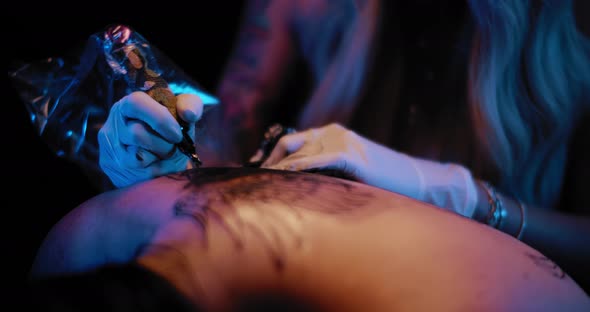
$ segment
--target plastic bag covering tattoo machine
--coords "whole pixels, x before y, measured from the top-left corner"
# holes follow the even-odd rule
[[[204,103],[206,111],[220,102],[193,80],[159,50],[133,29],[124,25],[110,25],[103,30],[91,35],[82,47],[73,53],[74,57],[64,57],[50,58],[20,65],[10,73],[13,82],[30,115],[30,119],[41,137],[58,156],[68,158],[80,164],[83,168],[95,174],[99,172],[97,134],[108,115],[111,105],[124,96],[134,91],[143,90],[166,107],[176,117],[176,103],[175,94],[192,93],[199,95]],[[184,139],[177,147],[189,156],[196,165],[201,165],[192,141],[186,132],[189,128],[177,117],[183,129]]]

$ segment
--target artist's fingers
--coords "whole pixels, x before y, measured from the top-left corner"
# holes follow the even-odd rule
[[[158,160],[157,156],[152,153],[151,152],[137,146],[131,145],[124,147],[125,151],[119,155],[121,161],[126,168],[135,169],[145,168],[156,162]]]
[[[182,129],[182,131],[187,133],[189,137],[194,140],[195,136],[195,130],[197,122],[201,117],[203,113],[203,103],[202,99],[198,96],[194,94],[182,94],[177,97],[177,112],[181,119],[185,121],[189,129]]]
[[[148,152],[143,155],[141,149],[134,147],[132,147],[127,150],[128,153],[119,161],[124,161],[126,164],[131,163],[137,163],[142,162],[142,165],[135,165],[122,167],[118,166],[111,162],[105,161],[101,161],[101,169],[109,171],[109,176],[114,185],[120,188],[139,182],[148,180],[158,176],[175,172],[178,172],[186,168],[188,161],[187,157],[178,151],[173,156],[166,160],[160,161],[153,161],[154,157],[150,161],[150,153]],[[135,160],[125,157],[131,157],[134,155],[140,155],[140,157],[146,157],[141,161]],[[152,163],[148,165],[143,165],[150,162]],[[152,153],[151,157],[155,156]]]
[[[253,156],[250,157],[249,162],[257,162],[263,159],[264,153],[262,149],[258,149]]]
[[[301,157],[288,157],[269,167],[271,169],[275,169],[297,171],[301,171],[311,169],[333,169],[342,170],[347,169],[345,155],[341,153],[329,153],[327,154],[301,155]],[[296,153],[291,155],[296,156]]]
[[[174,117],[168,110],[166,107],[160,104],[144,92],[134,92],[122,98],[116,105],[120,106],[122,116],[127,119],[137,119],[144,122],[167,141],[174,143],[181,141],[182,137],[180,126]]]
[[[305,144],[308,134],[307,130],[304,132],[300,132],[283,136],[277,143],[267,159],[264,162],[260,167],[266,167],[271,166],[277,163],[282,159],[289,154],[293,153],[301,148]]]
[[[184,154],[178,149],[175,149],[175,152],[168,158],[164,160],[158,161],[147,167],[151,170],[151,174],[155,176],[159,176],[176,172],[193,167],[192,166],[192,162],[188,161],[188,157]]]
[[[128,139],[123,140],[121,137],[127,135],[130,131],[128,126],[122,118],[114,117],[112,113],[105,124],[100,130],[98,134],[98,139],[100,150],[100,167],[106,169],[111,173],[115,172],[118,170],[124,170],[134,168],[142,168],[147,166],[154,161],[154,155],[147,155],[143,157],[144,151],[137,152],[137,149],[142,149],[137,144],[136,140],[131,141]],[[114,107],[114,115],[121,115],[116,111],[120,108]],[[133,146],[132,150],[129,150],[129,146]],[[134,122],[140,124],[136,119]]]
[[[137,120],[131,120],[126,124],[127,131],[122,131],[120,135],[120,140],[124,145],[131,146],[137,146],[156,155],[161,159],[165,159],[171,157],[171,152],[174,148],[174,144],[165,140],[148,127],[142,122]]]
[[[200,97],[194,94],[181,94],[177,96],[177,112],[180,117],[186,122],[190,124],[196,123],[200,118],[202,114],[203,110],[203,102]]]

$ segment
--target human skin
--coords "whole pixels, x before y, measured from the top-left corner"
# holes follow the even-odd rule
[[[32,277],[37,278],[89,270],[107,264],[135,261],[163,277],[196,304],[212,311],[230,311],[247,298],[267,294],[279,294],[304,303],[318,311],[581,311],[590,308],[590,298],[565,272],[539,252],[505,234],[447,211],[397,194],[358,183],[317,174],[249,168],[202,168],[155,179],[126,188],[107,192],[90,199],[73,210],[54,226],[43,243],[33,265]]]

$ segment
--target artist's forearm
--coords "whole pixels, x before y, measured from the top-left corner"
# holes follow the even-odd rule
[[[573,277],[578,283],[583,284],[584,288],[590,289],[590,269],[588,265],[590,262],[590,217],[566,215],[566,214],[529,207],[526,217],[526,227],[523,232],[522,241],[535,248],[561,265],[563,269]]]
[[[243,82],[242,81],[223,81],[218,93],[219,98],[224,106],[224,120],[227,125],[235,128],[244,129],[251,129],[258,126],[258,116],[257,112],[260,104],[268,99],[269,95],[262,85],[252,86],[246,86],[247,83]],[[250,79],[256,79],[254,76]]]
[[[273,1],[251,1],[244,12],[243,23],[239,31],[236,45],[220,81],[217,93],[224,107],[224,123],[235,131],[248,132],[252,137],[257,135],[251,132],[263,127],[260,123],[262,104],[269,101],[276,94],[283,76],[292,56],[292,41],[288,27],[291,1],[277,0]],[[232,137],[242,145],[249,145],[243,141],[249,137],[242,135],[238,137]],[[256,137],[251,139],[257,141],[261,138]]]
[[[230,82],[218,92],[220,101],[224,104],[224,110],[220,121],[223,128],[225,144],[231,151],[232,157],[235,161],[242,162],[252,155],[262,137],[262,128],[264,127],[262,120],[263,112],[260,111],[262,103],[267,101],[269,97],[262,87],[245,90],[240,85]]]

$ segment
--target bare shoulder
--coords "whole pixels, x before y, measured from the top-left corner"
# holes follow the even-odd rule
[[[105,193],[90,199],[75,209],[54,227],[39,252],[34,273],[44,275],[86,270],[106,263],[139,260],[158,273],[162,274],[190,297],[193,291],[187,270],[198,275],[198,280],[218,281],[219,286],[239,295],[267,287],[275,287],[303,295],[319,302],[336,303],[332,311],[359,311],[361,306],[373,311],[430,310],[484,310],[488,307],[498,307],[497,311],[523,310],[539,308],[574,311],[577,307],[589,304],[588,298],[557,265],[537,251],[503,234],[451,213],[400,195],[350,181],[316,174],[241,167],[237,168],[201,168],[161,177],[123,189]],[[181,255],[184,262],[174,270],[156,253],[150,254],[150,246],[163,246]],[[196,300],[215,301],[228,298],[200,296]]]
[[[100,210],[95,208],[108,194],[101,194],[85,202],[73,209],[58,221],[50,230],[44,239],[36,254],[30,273],[32,278],[43,278],[49,276],[65,273],[80,271],[90,266],[93,261],[98,265],[103,262],[98,253],[94,253],[94,257],[84,255],[90,255],[86,251],[84,247],[93,236],[98,233],[103,224]]]
[[[152,240],[155,233],[166,224],[188,217],[201,222],[234,214],[242,204],[263,206],[269,203],[281,206],[305,208],[331,213],[346,211],[357,211],[375,197],[366,186],[336,179],[310,174],[249,168],[202,168],[161,177],[132,186],[103,193],[89,199],[73,209],[51,228],[38,251],[32,270],[34,276],[48,275],[86,270],[108,263],[131,261],[144,245]]]
[[[526,310],[582,310],[590,304],[587,296],[554,262],[537,251],[506,235],[462,217],[400,195],[358,183],[316,174],[245,168],[204,168],[157,179],[150,183],[178,183],[172,210],[176,219],[154,242],[179,255],[186,270],[173,271],[157,257],[143,257],[144,264],[165,276],[198,302],[233,302],[254,290],[283,289],[290,293],[330,306],[326,311],[356,311],[365,309],[373,311],[432,310],[446,311],[469,310],[521,311]],[[218,285],[208,284],[209,288],[230,289],[236,297],[213,295],[206,289],[196,295],[185,279],[187,269],[198,275],[197,280],[217,281]],[[199,227],[207,244],[194,243],[195,231],[178,231],[185,224],[188,228]]]
[[[37,252],[30,273],[32,278],[39,278],[47,276],[84,271],[109,263],[120,263],[129,261],[133,259],[141,245],[148,241],[159,225],[166,221],[166,206],[168,197],[162,198],[157,196],[156,187],[162,187],[163,192],[166,188],[160,183],[143,183],[132,187],[105,192],[87,200],[71,210],[54,225],[47,234]]]

